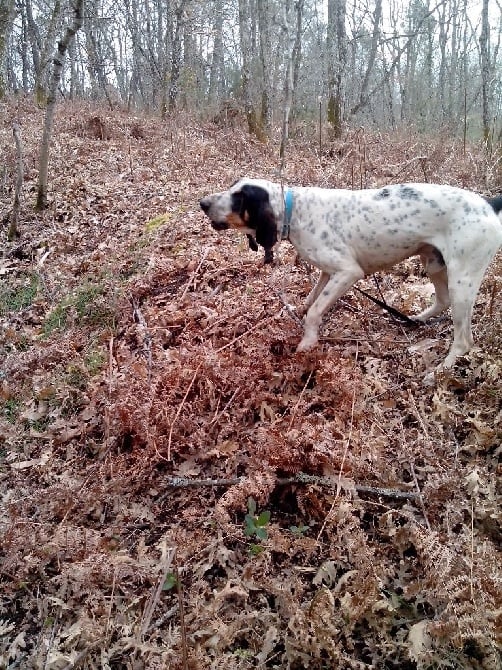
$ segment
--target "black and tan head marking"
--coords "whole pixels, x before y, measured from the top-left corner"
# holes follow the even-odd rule
[[[277,220],[270,202],[270,197],[267,189],[260,185],[250,183],[246,180],[238,180],[228,191],[207,196],[200,201],[201,208],[210,219],[212,227],[217,230],[236,229],[246,234],[251,249],[256,250],[256,245],[262,246],[265,251],[264,262],[270,264],[273,260],[273,247],[277,241]]]

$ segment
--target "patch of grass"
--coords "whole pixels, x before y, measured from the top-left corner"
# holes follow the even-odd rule
[[[145,225],[145,229],[148,233],[156,230],[169,221],[171,217],[170,213],[165,213],[147,221]]]
[[[101,284],[86,283],[77,289],[74,293],[63,298],[59,304],[48,314],[44,321],[42,331],[45,338],[55,331],[64,331],[69,324],[72,316],[74,323],[80,325],[88,324],[96,326],[100,325],[111,329],[115,328],[115,312],[112,299],[112,304],[108,304],[108,297],[105,293],[105,289]]]
[[[68,319],[70,304],[67,298],[60,303],[45,317],[42,329],[43,336],[48,337],[55,331],[64,330]]]
[[[85,365],[88,372],[91,377],[98,373],[102,368],[106,361],[106,357],[104,352],[99,350],[91,350],[86,356],[84,360]]]
[[[39,285],[39,279],[36,274],[24,275],[24,280],[22,285],[10,287],[5,284],[0,285],[0,316],[12,312],[17,312],[31,306],[37,294]]]
[[[14,398],[9,398],[3,402],[1,410],[2,414],[9,423],[15,424],[19,411],[20,406],[18,400]]]
[[[67,365],[64,380],[69,386],[79,390],[84,390],[87,386],[89,379],[96,375],[102,368],[106,361],[106,357],[104,352],[96,349],[91,349],[85,356],[83,361],[72,361]]]

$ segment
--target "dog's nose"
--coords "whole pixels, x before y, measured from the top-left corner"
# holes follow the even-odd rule
[[[201,209],[207,214],[211,204],[208,198],[205,198],[201,199],[199,204],[200,204]]]

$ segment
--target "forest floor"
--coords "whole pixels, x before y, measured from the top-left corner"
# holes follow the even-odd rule
[[[258,143],[241,129],[179,117],[165,122],[69,103],[59,106],[51,151],[49,207],[42,215],[34,211],[43,112],[22,99],[2,105],[0,210],[5,238],[16,173],[11,121],[20,121],[25,174],[19,238],[3,244],[0,259],[0,668],[59,670],[74,668],[146,669],[347,668],[472,668],[500,670],[502,637],[501,474],[502,254],[492,263],[477,300],[474,317],[475,349],[431,387],[423,385],[423,376],[443,359],[452,336],[449,317],[410,331],[356,292],[347,294],[325,318],[320,345],[307,355],[294,353],[302,331],[293,309],[302,307],[317,272],[296,262],[291,245],[282,242],[270,267],[234,232],[216,233],[198,208],[199,199],[244,175],[277,178],[277,142]],[[347,129],[344,139],[318,145],[315,127],[294,127],[284,177],[289,184],[357,188],[409,181],[447,182],[486,194],[502,191],[496,160],[486,158],[481,145],[464,148],[445,134],[427,138],[413,131],[387,134]],[[378,278],[387,302],[415,314],[431,299],[432,288],[414,258]],[[370,277],[359,286],[377,292]]]

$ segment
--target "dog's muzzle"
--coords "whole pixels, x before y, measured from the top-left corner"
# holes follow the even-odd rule
[[[211,225],[215,230],[220,231],[228,229],[230,227],[226,221],[217,221],[212,219],[210,211],[212,203],[211,198],[205,198],[200,200],[200,206],[203,211],[210,219]]]
[[[201,208],[205,214],[208,214],[211,205],[211,201],[207,198],[202,198],[199,203]]]

